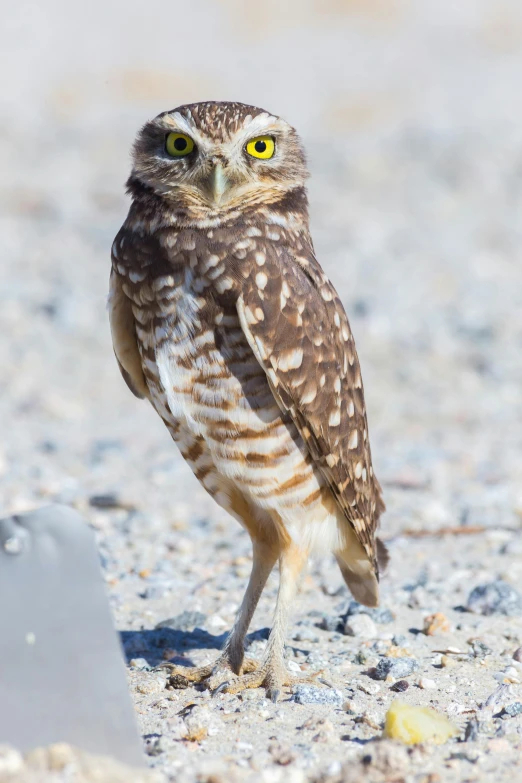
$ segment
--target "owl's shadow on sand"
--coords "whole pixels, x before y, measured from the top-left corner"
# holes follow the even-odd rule
[[[149,665],[155,666],[167,660],[180,665],[192,666],[196,665],[187,654],[190,650],[199,649],[208,649],[221,650],[229,632],[214,635],[204,629],[197,627],[190,631],[167,628],[146,629],[138,631],[120,631],[120,639],[127,662],[137,658],[145,658]],[[247,635],[246,640],[246,650],[252,642],[267,639],[269,634],[269,628],[262,628]]]

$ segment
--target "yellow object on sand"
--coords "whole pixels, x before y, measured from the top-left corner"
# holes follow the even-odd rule
[[[458,733],[457,727],[447,718],[431,708],[410,706],[396,699],[391,705],[386,715],[384,735],[389,738],[399,740],[405,744],[412,745],[425,742],[430,742],[434,744],[442,744]]]

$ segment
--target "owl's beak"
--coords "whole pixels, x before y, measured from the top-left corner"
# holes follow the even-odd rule
[[[210,189],[214,203],[217,205],[221,204],[224,196],[230,185],[230,181],[225,172],[221,163],[217,162],[213,169],[210,180]]]

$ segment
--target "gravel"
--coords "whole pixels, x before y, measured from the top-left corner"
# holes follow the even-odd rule
[[[328,688],[321,688],[309,685],[301,684],[293,686],[294,701],[299,704],[305,705],[309,704],[320,705],[332,705],[339,708],[342,707],[346,700],[346,698],[340,690]]]
[[[162,621],[155,626],[156,629],[164,628],[181,631],[193,631],[196,627],[200,627],[204,625],[206,620],[206,615],[200,612],[194,611],[184,611],[179,615]]]
[[[361,614],[348,619],[344,626],[344,632],[347,636],[351,636],[368,639],[374,639],[377,635],[377,627],[374,621],[367,614]]]

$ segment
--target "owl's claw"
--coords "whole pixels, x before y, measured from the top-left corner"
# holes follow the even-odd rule
[[[212,691],[211,696],[214,697],[221,693],[226,691],[230,684],[229,681],[224,681],[219,685]]]
[[[267,690],[267,695],[273,703],[277,703],[280,694],[280,690],[277,688],[271,688]]]
[[[156,670],[169,670],[168,686],[174,689],[184,689],[196,684],[202,684],[211,691],[211,696],[215,697],[223,693],[238,694],[247,689],[265,688],[266,696],[274,703],[278,702],[283,686],[289,687],[301,683],[314,683],[321,682],[327,686],[333,687],[321,678],[322,671],[303,677],[296,677],[289,674],[283,662],[279,663],[269,659],[259,664],[251,659],[245,658],[241,666],[240,675],[235,672],[225,652],[214,663],[201,667],[185,667],[166,662],[157,666]]]
[[[169,674],[168,685],[175,689],[182,689],[187,688],[194,684],[207,684],[212,691],[214,682],[220,673],[226,672],[227,675],[240,676],[245,673],[253,673],[257,668],[257,662],[249,658],[244,659],[239,670],[239,674],[232,665],[228,657],[228,653],[223,653],[215,662],[199,667],[186,667],[174,664],[167,661],[160,664],[154,668],[154,671],[168,670]],[[218,686],[221,690],[221,685],[218,681]],[[214,687],[214,693],[219,691]]]
[[[275,704],[281,695],[282,688],[305,683],[317,683],[317,676],[320,672],[302,677],[295,677],[289,673],[283,663],[274,662],[269,660],[262,663],[254,671],[227,679],[219,684],[213,691],[212,696],[222,693],[237,694],[247,689],[264,688],[267,697]]]

